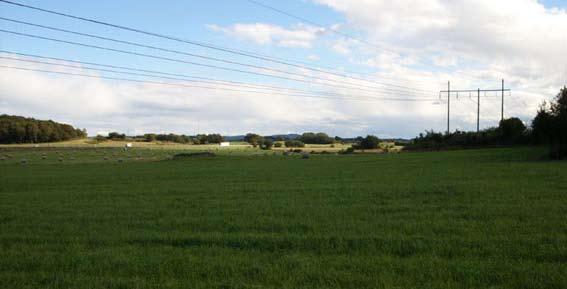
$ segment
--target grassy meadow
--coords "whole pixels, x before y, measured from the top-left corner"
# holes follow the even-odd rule
[[[542,160],[543,148],[522,148],[391,154],[313,155],[308,159],[257,150],[244,146],[217,151],[215,147],[194,149],[215,150],[216,157],[193,157],[176,160],[171,156],[193,149],[188,147],[142,147],[125,151],[118,146],[69,145],[61,147],[38,147],[5,146],[0,149],[0,252],[0,288],[385,288],[567,288],[567,163]]]

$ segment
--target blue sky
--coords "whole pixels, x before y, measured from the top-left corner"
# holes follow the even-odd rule
[[[401,1],[399,5],[386,1],[306,0],[280,1],[266,0],[262,2],[324,25],[317,27],[263,8],[244,0],[184,1],[45,1],[17,0],[21,3],[191,40],[302,62],[367,79],[364,83],[353,81],[355,86],[378,82],[427,91],[427,95],[402,93],[391,97],[416,97],[439,98],[438,92],[450,79],[457,88],[497,87],[500,78],[506,78],[516,92],[507,107],[507,114],[518,116],[527,122],[539,104],[565,83],[567,64],[560,52],[565,43],[567,1],[550,0],[539,2],[525,0],[515,1],[509,15],[500,6],[503,2],[480,1],[478,5],[463,1],[444,2],[439,0]],[[386,101],[364,102],[333,101],[271,95],[254,96],[215,91],[169,89],[108,80],[93,80],[2,69],[0,80],[6,83],[0,91],[0,110],[7,113],[59,120],[87,128],[90,134],[114,130],[142,133],[151,131],[184,133],[207,132],[238,134],[253,131],[265,134],[310,131],[323,131],[344,136],[375,134],[385,137],[410,137],[426,129],[444,130],[444,100],[414,103]],[[337,91],[333,88],[201,67],[103,51],[0,33],[0,48],[4,50],[84,61],[126,66],[228,80],[315,90],[357,97],[358,90]],[[275,67],[304,77],[305,71],[181,43],[106,27],[0,3],[0,16],[25,21],[256,65]],[[206,63],[211,62],[31,27],[0,20],[0,28],[20,32]],[[474,128],[476,117],[469,98],[455,95],[453,128],[465,130]],[[495,125],[499,119],[497,97],[488,94],[483,101],[482,127]],[[373,46],[333,33],[333,29],[377,46]],[[4,59],[3,64],[32,66]],[[336,79],[328,75],[317,75],[335,81],[352,81]],[[116,76],[111,73],[98,72],[95,76]],[[533,46],[533,42],[540,42],[542,47]],[[376,97],[386,97],[379,92]]]
[[[353,66],[342,57],[325,49],[325,44],[321,43],[312,49],[285,49],[270,45],[259,45],[243,40],[236,40],[221,33],[215,33],[206,26],[212,24],[222,26],[228,26],[235,23],[267,23],[287,27],[298,23],[298,21],[271,11],[266,10],[243,0],[187,1],[170,1],[165,5],[158,1],[104,1],[49,1],[49,9],[76,15],[82,15],[108,22],[203,42],[211,43],[295,60],[308,61],[310,55],[316,54],[324,60],[320,65],[335,67],[348,67]],[[225,56],[217,52],[188,45],[182,45],[158,38],[142,36],[114,29],[108,29],[99,25],[68,19],[3,4],[1,12],[2,17],[17,19],[28,19],[35,23],[47,23],[52,26],[69,28],[83,32],[99,34],[146,43],[162,47],[179,48],[214,56]],[[57,44],[3,34],[2,39],[2,47],[7,50],[14,50],[82,60],[131,63],[136,61],[136,57],[125,59],[123,55],[104,52],[61,44]],[[314,21],[330,25],[341,22],[343,17],[330,9],[305,1],[287,1],[280,3],[273,1],[275,5],[291,12],[306,15]],[[84,39],[63,34],[1,21],[2,28],[80,41]],[[173,65],[169,63],[159,63],[163,70],[188,71],[221,77],[226,76],[225,72],[195,67],[185,68],[181,65]],[[45,7],[40,1],[21,1],[25,3]],[[357,71],[369,72],[367,67],[357,67]],[[89,43],[105,44],[105,42],[88,40]],[[242,79],[242,75],[235,74],[230,76]]]
[[[567,8],[567,1],[563,0],[544,0],[539,2],[543,3],[546,7],[551,8]]]

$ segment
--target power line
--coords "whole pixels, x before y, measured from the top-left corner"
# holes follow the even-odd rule
[[[447,134],[451,133],[450,132],[450,102],[452,93],[456,95],[458,99],[458,93],[466,93],[477,92],[477,133],[480,129],[480,94],[482,91],[485,95],[487,91],[488,92],[501,92],[501,120],[505,119],[504,118],[504,96],[505,92],[510,92],[512,89],[506,89],[504,85],[504,79],[502,79],[502,87],[499,89],[461,89],[459,90],[451,89],[450,82],[448,82],[448,89],[439,91],[440,95],[444,93],[447,94]]]
[[[98,39],[145,48],[161,51],[177,54],[213,61],[242,66],[290,75],[298,75],[295,73],[273,68],[234,61],[187,52],[154,46],[128,41],[115,39],[97,35],[85,33],[49,26],[1,17],[0,20],[1,20],[37,27],[45,29],[93,38]],[[343,81],[333,80],[333,82],[337,82],[348,85],[355,85],[373,89],[381,89],[390,90],[394,92],[399,92],[399,89],[392,89],[385,87],[378,87],[352,83]],[[301,76],[323,81],[332,81],[328,79],[314,76],[301,74]],[[427,92],[424,90],[408,87],[404,88],[408,90],[413,90],[423,92]]]
[[[342,32],[339,30],[321,24],[309,19],[291,13],[256,0],[244,0],[253,4],[261,7],[278,13],[292,18],[297,20],[305,22],[323,29],[331,31],[336,34],[362,43],[377,49],[396,54],[400,52],[389,49],[384,48],[384,47],[347,33]],[[464,75],[473,79],[482,80],[475,76],[470,75],[463,72],[455,71],[452,73]],[[6,1],[0,0],[0,1],[4,2]]]
[[[305,22],[323,29],[332,31],[332,32],[347,38],[364,43],[368,45],[382,50],[387,50],[375,44],[355,36],[340,31],[331,27],[327,27],[314,21],[305,18],[285,11],[281,9],[268,5],[259,1],[251,0],[245,0],[253,4],[289,17]],[[398,52],[390,51],[396,53]]]
[[[351,78],[363,81],[376,83],[382,85],[396,86],[402,88],[408,88],[401,85],[391,84],[357,78],[340,73],[326,71],[322,69],[290,63],[293,61],[282,61],[270,56],[261,56],[256,53],[237,50],[201,42],[183,39],[176,37],[158,33],[143,30],[102,21],[87,18],[37,7],[11,1],[4,0],[0,0],[0,2],[25,8],[74,19],[111,27],[124,30],[138,33],[166,39],[174,41],[216,50],[237,55],[244,56],[252,58],[295,67],[309,70],[324,73],[335,74],[333,75]]]
[[[268,90],[277,94],[280,94],[280,90],[289,90],[304,95],[316,95],[339,96],[346,97],[342,94],[323,92],[317,92],[304,90],[284,88],[278,88],[278,89],[266,87],[260,87],[248,85],[232,84],[222,83],[210,81],[196,80],[192,80],[184,78],[157,75],[153,74],[127,72],[114,70],[72,65],[57,63],[53,63],[41,61],[0,56],[0,59],[5,59],[22,62],[41,64],[63,67],[95,71],[115,73],[135,76],[139,76],[156,78],[196,83],[203,83],[228,86],[231,87],[243,87],[247,88]],[[360,95],[359,96],[370,98],[370,99],[375,98],[374,96]],[[154,71],[153,73],[161,74],[163,73]],[[101,64],[95,64],[93,65],[106,66]],[[121,69],[131,69],[129,68],[121,67]],[[253,91],[245,91],[249,93]],[[429,101],[428,99],[423,101]]]
[[[41,36],[37,35],[18,32],[8,30],[0,29],[0,32],[16,35],[33,38],[68,44],[91,48],[115,52],[132,55],[145,57],[162,60],[187,64],[222,70],[241,73],[274,78],[306,83],[312,85],[321,85],[338,88],[356,90],[370,92],[370,93],[385,92],[378,89],[370,90],[354,87],[324,83],[318,83],[306,80],[264,73],[225,67],[177,59],[130,51],[100,46],[65,40]],[[395,92],[409,93],[405,91],[397,91]],[[385,93],[390,93],[393,91],[388,91]],[[419,94],[418,92],[413,94]]]
[[[91,78],[115,80],[132,82],[141,83],[161,85],[194,88],[198,88],[229,91],[234,92],[257,93],[267,95],[269,93],[258,91],[251,91],[232,89],[214,87],[190,85],[186,85],[177,83],[160,82],[127,78],[123,78],[104,76],[97,76],[85,74],[64,72],[39,69],[35,69],[11,66],[4,65],[0,65],[0,68],[15,69],[13,70],[31,71],[63,75],[83,77]],[[326,97],[318,96],[281,93],[273,93],[288,96],[292,96],[305,97],[329,99],[342,100],[365,101],[373,102],[379,99],[377,98],[373,99],[369,99],[338,97]],[[388,98],[381,98],[378,100],[393,101],[426,101],[422,99],[410,99]]]
[[[125,70],[152,73],[171,76],[182,77],[186,79],[196,79],[195,82],[219,84],[227,83],[232,84],[239,85],[243,87],[256,88],[262,88],[278,90],[283,90],[307,92],[320,93],[329,93],[322,91],[311,91],[285,87],[251,83],[245,82],[218,79],[196,76],[184,74],[174,73],[128,67],[113,65],[73,60],[62,58],[42,56],[33,54],[21,53],[4,50],[0,50],[0,52],[16,55],[36,58],[59,61],[68,62],[87,65],[91,65]],[[16,58],[8,58],[12,60]]]
[[[240,90],[214,87],[203,86],[193,85],[187,85],[175,83],[162,82],[145,80],[134,79],[128,78],[123,78],[103,76],[97,76],[85,74],[77,73],[73,73],[57,71],[19,67],[0,65],[1,68],[6,68],[27,71],[31,71],[47,73],[64,75],[84,77],[102,79],[116,80],[132,82],[162,85],[183,87],[192,88],[198,88],[218,90],[228,91],[235,92],[254,93],[267,94],[267,93],[259,91]],[[291,96],[311,97],[320,98],[327,98],[329,97],[324,97],[301,95],[292,94],[274,93],[277,94]],[[332,99],[349,99],[347,98],[329,98]],[[363,100],[361,99],[353,99],[351,100]]]

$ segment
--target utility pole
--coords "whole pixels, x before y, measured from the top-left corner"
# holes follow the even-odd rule
[[[502,79],[502,89],[501,93],[502,91],[501,98],[501,121],[504,120],[504,89],[505,91],[504,86],[504,79]]]
[[[480,114],[480,89],[481,88],[477,89],[477,134],[479,131]]]
[[[446,93],[447,95],[447,134],[451,133],[450,132],[450,104],[451,94],[453,93],[458,95],[458,93],[472,93],[477,92],[477,132],[481,131],[480,130],[480,93],[482,92],[486,93],[487,92],[494,92],[496,93],[501,92],[502,101],[501,110],[501,119],[504,120],[504,93],[512,91],[510,89],[506,89],[504,85],[504,79],[502,79],[502,87],[499,89],[481,89],[471,90],[473,89],[457,90],[455,89],[451,90],[450,81],[448,82],[448,86],[447,90],[440,91],[440,95]]]
[[[447,136],[450,132],[450,81],[448,81],[447,100]]]

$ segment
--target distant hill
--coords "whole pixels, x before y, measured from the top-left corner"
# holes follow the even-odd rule
[[[234,136],[223,136],[225,141],[232,142],[243,141],[244,139],[244,135],[236,135]]]

